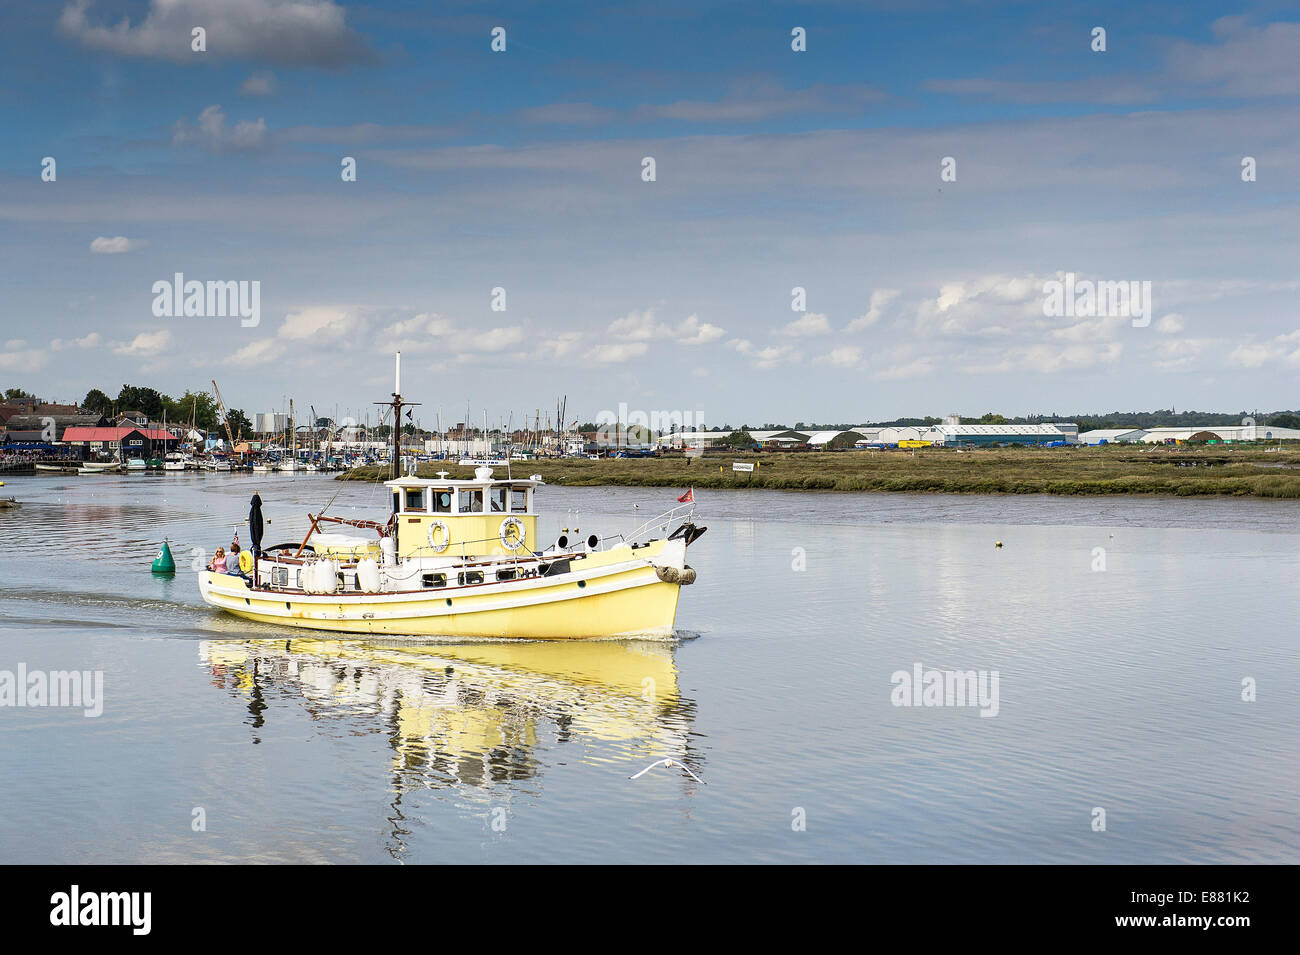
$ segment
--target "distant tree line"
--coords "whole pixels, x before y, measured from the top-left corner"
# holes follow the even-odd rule
[[[1069,419],[1077,422],[1081,432],[1091,430],[1137,428],[1241,425],[1246,418],[1254,419],[1259,425],[1269,425],[1277,427],[1300,427],[1300,415],[1292,411],[1262,412],[1241,411],[1233,413],[1225,413],[1190,411],[1179,412],[1170,409],[1151,412],[1111,412],[1103,414],[1083,414]]]
[[[80,404],[84,410],[111,418],[123,412],[139,412],[154,420],[166,419],[169,424],[188,425],[192,423],[195,428],[206,432],[223,431],[219,406],[213,394],[206,390],[195,392],[187,389],[182,396],[175,398],[148,387],[123,384],[115,400],[98,388],[91,389]],[[236,436],[252,433],[252,424],[241,409],[227,409],[231,432]]]
[[[1055,413],[1008,417],[991,411],[980,416],[962,416],[963,422],[986,424],[1035,424],[1050,421],[1070,421],[1078,424],[1080,432],[1103,429],[1240,425],[1245,418],[1252,418],[1260,425],[1300,429],[1300,411],[1248,412],[1226,412],[1178,411],[1171,409],[1062,415]],[[123,412],[140,412],[155,420],[184,425],[191,424],[203,431],[224,431],[216,398],[207,389],[196,392],[187,389],[182,396],[175,398],[148,387],[124,384],[114,399],[98,388],[91,389],[80,404],[86,411],[112,417]],[[799,420],[792,426],[768,421],[756,429],[765,431],[843,431],[866,427],[931,427],[942,423],[944,418],[925,416],[861,423],[807,423]],[[707,430],[728,435],[726,443],[740,448],[754,442],[749,432],[757,427],[746,423],[737,428],[727,423]],[[253,434],[252,423],[241,409],[228,409],[229,425],[234,436]],[[2,392],[6,400],[40,400],[37,396],[20,388],[8,388]],[[649,440],[649,430],[635,426],[627,430],[644,440]],[[580,425],[580,431],[598,430],[594,422]],[[405,424],[402,432],[412,434],[418,430],[411,424]],[[391,433],[385,425],[379,431]]]

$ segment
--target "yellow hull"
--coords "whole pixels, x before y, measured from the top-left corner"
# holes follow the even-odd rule
[[[206,603],[245,618],[265,623],[319,631],[395,636],[429,636],[551,640],[670,635],[674,629],[680,584],[662,581],[648,559],[663,550],[654,546],[631,560],[624,555],[591,555],[578,573],[489,585],[404,594],[310,595],[296,592],[254,591],[241,578],[204,571],[199,574],[200,590]]]

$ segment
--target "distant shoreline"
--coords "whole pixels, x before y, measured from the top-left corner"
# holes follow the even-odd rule
[[[680,454],[650,459],[548,459],[512,461],[512,472],[522,477],[539,473],[547,484],[569,487],[606,487],[611,486],[728,489],[745,488],[880,493],[925,493],[1010,495],[1043,494],[1066,496],[1228,496],[1300,500],[1300,448],[1266,452],[1262,447],[1245,446],[1208,448],[1123,446],[1049,449],[1007,448],[970,450],[934,449],[883,452],[863,451],[783,453],[712,454],[690,461]],[[472,469],[447,462],[430,462],[421,465],[417,476],[434,479],[437,470],[448,470],[450,479],[467,479]],[[340,474],[336,479],[375,482],[389,479],[387,467],[366,467]],[[732,471],[734,461],[756,465],[752,472]]]

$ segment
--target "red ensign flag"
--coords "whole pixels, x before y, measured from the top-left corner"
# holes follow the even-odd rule
[[[680,503],[684,503],[693,502],[693,487],[676,499]]]

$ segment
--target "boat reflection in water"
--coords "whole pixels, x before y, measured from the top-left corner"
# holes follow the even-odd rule
[[[694,704],[679,697],[672,643],[656,641],[581,641],[538,643],[423,643],[303,638],[287,640],[203,641],[199,657],[217,685],[245,697],[257,743],[272,703],[296,698],[314,721],[342,719],[388,735],[392,749],[394,792],[462,785],[486,788],[535,778],[543,764],[538,752],[562,743],[581,742],[588,759],[621,764],[616,771],[628,776],[656,758],[673,757],[701,773],[698,756],[688,748]]]

